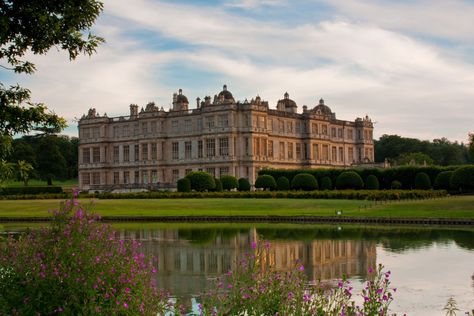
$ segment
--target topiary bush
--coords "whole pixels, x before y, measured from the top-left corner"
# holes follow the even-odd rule
[[[378,178],[374,175],[369,175],[366,180],[365,187],[366,185],[366,189],[371,190],[379,190],[379,183]]]
[[[229,191],[239,187],[238,181],[234,176],[226,175],[228,176],[223,176],[220,178],[220,182],[221,180],[223,190]]]
[[[290,183],[287,177],[282,176],[278,178],[276,182],[277,186],[277,190],[282,191],[286,191],[290,189]]]
[[[397,180],[393,180],[391,183],[391,189],[396,190],[400,190],[402,188],[402,184],[401,182]]]
[[[298,174],[292,179],[291,186],[292,189],[297,190],[311,191],[319,189],[318,188],[318,183],[315,177],[310,174],[306,173],[301,173],[299,174]]]
[[[431,189],[431,181],[429,177],[426,173],[422,172],[416,173],[414,185],[415,183],[415,189],[426,190]]]
[[[187,178],[182,178],[177,181],[177,191],[180,192],[191,192],[191,183],[189,179]]]
[[[434,183],[434,188],[437,189],[443,189],[447,190],[451,189],[451,178],[453,174],[453,171],[442,171],[444,172],[440,172],[436,177]]]
[[[361,189],[364,187],[364,183],[360,175],[353,171],[347,171],[342,173],[337,177],[336,182],[336,188],[339,189]]]
[[[221,181],[218,179],[216,178],[214,179],[215,183],[215,187],[213,191],[216,192],[221,192],[223,191],[223,187]]]
[[[332,182],[331,178],[327,177],[322,177],[320,181],[320,189],[323,190],[332,190],[333,186],[332,187]]]
[[[215,181],[211,174],[201,171],[193,171],[189,173],[188,173],[185,178],[189,179],[189,180],[191,184],[191,189],[199,192],[212,190],[215,189],[216,185]]]
[[[474,191],[474,166],[464,166],[466,167],[461,167],[455,170],[452,175],[451,182],[452,187],[457,190],[464,191]]]
[[[260,188],[265,190],[270,189],[268,190],[273,190],[275,189],[277,185],[275,180],[272,176],[268,175],[261,175],[256,179],[255,186],[256,188]]]
[[[238,191],[250,191],[251,188],[250,183],[247,178],[240,178],[238,181],[239,186],[238,187]]]

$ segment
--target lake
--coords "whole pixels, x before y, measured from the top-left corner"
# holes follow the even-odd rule
[[[367,278],[367,269],[381,263],[392,272],[391,283],[397,290],[391,309],[399,315],[445,315],[443,308],[450,297],[454,297],[460,310],[459,315],[474,308],[474,229],[466,228],[395,227],[385,226],[341,225],[246,224],[116,224],[120,239],[135,239],[141,241],[144,252],[156,257],[158,268],[157,281],[159,285],[189,303],[205,289],[211,279],[215,278],[234,268],[237,261],[246,252],[251,252],[251,243],[269,241],[272,247],[266,259],[269,266],[280,271],[287,271],[294,267],[297,259],[303,264],[310,280],[334,281],[345,275],[352,281],[356,290],[361,289]],[[4,225],[6,231],[18,230],[15,226]]]

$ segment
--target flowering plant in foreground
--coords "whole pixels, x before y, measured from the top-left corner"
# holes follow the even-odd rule
[[[284,272],[273,271],[265,264],[270,247],[268,243],[258,246],[253,243],[254,253],[246,254],[234,271],[230,271],[223,277],[215,280],[215,283],[211,290],[204,294],[200,307],[202,315],[326,315],[342,316],[357,315],[388,315],[389,307],[396,289],[390,288],[390,271],[385,272],[381,264],[375,269],[369,268],[369,280],[361,293],[362,305],[357,305],[353,299],[351,283],[345,279],[339,280],[335,286],[321,283],[310,285],[304,273],[304,267],[298,262],[292,271]]]
[[[158,290],[153,282],[156,271],[151,262],[138,250],[139,244],[135,241],[117,240],[114,231],[107,225],[96,222],[98,218],[87,211],[73,199],[66,202],[60,211],[53,211],[53,221],[50,227],[39,229],[20,236],[18,240],[9,237],[5,244],[0,246],[0,315],[48,315],[64,313],[70,315],[153,315],[168,309],[166,295]]]

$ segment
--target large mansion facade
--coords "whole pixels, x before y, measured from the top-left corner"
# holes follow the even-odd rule
[[[168,112],[150,103],[140,110],[137,105],[131,104],[129,116],[114,117],[100,116],[93,108],[79,120],[79,181],[81,190],[112,190],[174,188],[177,180],[193,170],[207,171],[217,177],[228,175],[247,178],[253,184],[259,170],[265,168],[300,168],[343,167],[372,162],[374,158],[373,135],[373,124],[368,116],[351,121],[337,120],[335,113],[321,100],[313,109],[303,105],[302,113],[298,113],[296,103],[285,93],[283,99],[279,100],[275,109],[270,109],[268,103],[258,96],[250,101],[237,102],[224,84],[223,90],[213,98],[206,96],[203,101],[197,97],[196,108],[190,109],[188,100],[181,90],[173,95],[173,106]]]

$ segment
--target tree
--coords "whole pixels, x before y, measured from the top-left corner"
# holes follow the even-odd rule
[[[215,181],[212,175],[206,172],[200,171],[193,171],[189,173],[184,177],[189,179],[191,183],[191,189],[200,192],[205,191],[209,191],[213,189],[215,189],[216,185]]]
[[[417,165],[423,165],[426,163],[427,165],[431,165],[435,162],[434,161],[430,156],[424,153],[418,152],[414,152],[416,153],[406,153],[399,155],[399,156],[396,160],[396,161],[398,165],[408,165],[413,163]]]
[[[67,166],[66,165],[66,161],[59,151],[59,149],[54,140],[56,138],[53,136],[47,136],[41,138],[40,143],[38,147],[38,155],[37,159],[38,165],[38,173],[42,179],[48,181],[48,185],[52,184],[51,183],[52,179],[65,179]]]
[[[23,160],[19,160],[17,163],[17,166],[20,179],[22,180],[25,186],[27,187],[30,176],[32,169],[33,171],[33,166],[29,163]]]
[[[251,188],[250,183],[247,178],[239,178],[238,183],[239,183],[238,190],[239,191],[250,191]]]
[[[45,54],[52,48],[67,50],[70,60],[74,60],[79,54],[91,55],[95,52],[98,45],[104,41],[101,37],[93,35],[90,30],[103,8],[103,4],[99,1],[93,0],[66,0],[62,1],[48,0],[40,0],[18,1],[5,0],[0,2],[0,59],[8,64],[0,64],[3,69],[21,73],[32,74],[36,69],[35,64],[23,59],[26,54]],[[4,158],[11,149],[11,138],[13,134],[35,131],[54,133],[61,131],[66,125],[66,121],[47,109],[46,105],[39,103],[31,103],[31,91],[18,85],[7,88],[0,81],[0,158]]]
[[[353,171],[347,171],[343,172],[337,177],[336,182],[336,187],[338,190],[343,189],[361,189],[364,187],[364,183],[360,175]]]
[[[469,155],[472,160],[474,160],[474,131],[473,133],[469,133],[468,138],[469,136],[469,142],[468,149]]]
[[[2,159],[0,159],[0,187],[7,181],[12,179],[13,178],[14,168],[14,164],[6,161]]]
[[[273,190],[275,189],[277,185],[275,179],[270,175],[260,175],[262,176],[258,176],[255,183],[255,187],[257,188],[261,188],[265,190],[270,189],[268,190]]]
[[[238,188],[238,182],[237,178],[233,176],[228,175],[226,176],[222,176],[220,179],[220,180],[222,184],[223,190],[229,191],[234,189],[237,188]]]
[[[299,173],[292,179],[291,184],[291,188],[294,190],[301,190],[308,191],[317,190],[318,188],[318,183],[316,179],[313,175],[306,173]]]

